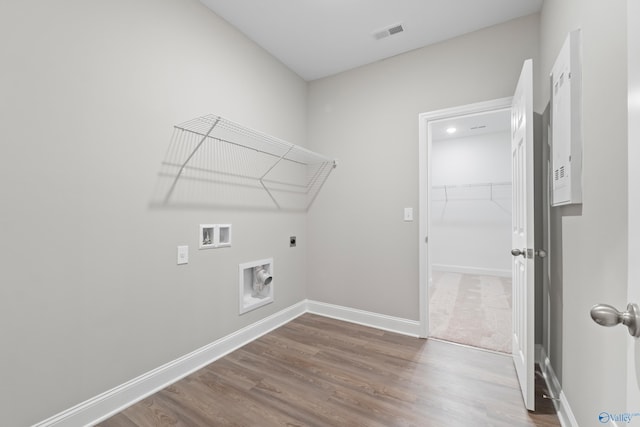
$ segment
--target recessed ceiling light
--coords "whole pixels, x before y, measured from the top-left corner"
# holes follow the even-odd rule
[[[448,134],[452,134],[456,132],[458,130],[454,127],[450,127],[446,129],[446,131]]]

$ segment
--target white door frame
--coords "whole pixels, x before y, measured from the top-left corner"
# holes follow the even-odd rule
[[[636,169],[640,161],[640,151],[637,146],[640,136],[640,79],[640,57],[638,53],[640,30],[635,23],[640,15],[640,4],[635,0],[628,0],[627,4],[628,80],[628,166],[628,232],[629,236],[628,245],[628,269],[627,302],[640,304],[640,268],[636,265],[638,249],[640,248],[640,196],[638,192],[640,188],[640,172]],[[627,410],[637,412],[640,398],[640,339],[627,337]]]
[[[430,264],[428,239],[430,223],[429,207],[431,203],[431,153],[432,141],[429,123],[433,121],[500,110],[511,109],[512,97],[507,97],[493,100],[427,112],[419,114],[419,236],[419,287],[420,337],[425,338],[429,337],[429,318],[428,314],[429,306],[428,283],[430,275]]]

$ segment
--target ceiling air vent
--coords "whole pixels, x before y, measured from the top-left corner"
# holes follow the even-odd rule
[[[404,31],[402,24],[398,24],[384,29],[376,32],[374,33],[374,37],[377,41],[378,40],[400,33]]]

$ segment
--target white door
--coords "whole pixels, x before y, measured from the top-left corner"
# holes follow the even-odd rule
[[[512,354],[525,405],[528,410],[535,410],[534,377],[534,266],[534,199],[533,104],[532,60],[525,60],[512,102],[511,123],[513,191],[512,198],[512,245],[513,265],[512,269],[513,303],[513,341]]]
[[[637,24],[640,20],[640,2],[636,0],[628,0],[628,96],[628,169],[629,221],[629,245],[628,302],[640,304],[640,265],[637,261],[637,255],[640,248],[640,109],[640,28]],[[628,342],[627,407],[628,411],[637,411],[640,406],[640,340],[629,337]]]

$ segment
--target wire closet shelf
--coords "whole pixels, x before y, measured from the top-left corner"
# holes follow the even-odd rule
[[[510,199],[511,195],[511,182],[487,182],[485,183],[459,184],[455,185],[440,185],[432,186],[432,200],[448,202],[453,201],[460,201],[483,200],[493,201],[506,199]]]
[[[484,211],[484,206],[492,206],[498,209],[509,217],[511,216],[512,188],[512,182],[494,182],[446,185],[436,185],[431,187],[431,201],[441,210],[439,215],[442,220],[447,215],[451,213],[447,206],[452,202],[459,207],[463,205],[465,209],[471,208],[475,209],[482,208],[476,212]],[[470,204],[476,205],[473,208]]]
[[[155,200],[162,205],[188,205],[306,211],[312,204],[336,164],[334,160],[299,146],[247,127],[217,115],[206,115],[175,125],[171,143],[162,165]]]

